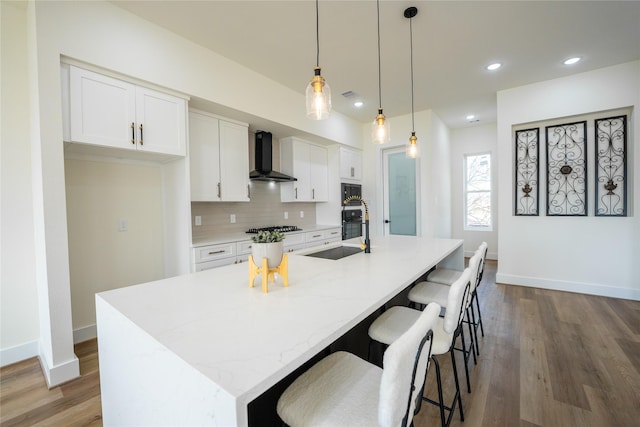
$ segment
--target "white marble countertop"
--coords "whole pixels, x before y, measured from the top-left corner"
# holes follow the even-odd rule
[[[462,240],[437,239],[391,236],[373,240],[371,254],[360,253],[338,260],[328,260],[296,254],[289,254],[289,287],[285,289],[280,278],[270,286],[267,294],[261,293],[260,278],[252,289],[248,287],[247,264],[239,264],[100,293],[97,297],[127,318],[131,322],[233,397],[239,408],[247,404],[360,322],[401,291],[430,268],[455,252],[454,264],[462,264]],[[345,244],[357,244],[359,240],[353,239]]]
[[[237,231],[239,232],[223,233],[208,237],[202,237],[194,238],[192,244],[194,248],[208,245],[241,241],[250,240],[253,234]],[[315,224],[317,225],[301,226],[302,230],[298,231],[287,232],[285,235],[285,241],[287,235],[290,235],[323,230],[334,228],[341,228],[341,224],[329,225]]]

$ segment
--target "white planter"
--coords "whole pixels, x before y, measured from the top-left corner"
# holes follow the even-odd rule
[[[252,256],[255,264],[261,267],[263,257],[268,259],[268,268],[273,269],[279,266],[281,262],[283,253],[283,241],[278,242],[268,243],[252,243]]]

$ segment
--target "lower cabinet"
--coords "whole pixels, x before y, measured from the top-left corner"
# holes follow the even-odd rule
[[[305,248],[305,233],[297,233],[295,234],[289,234],[285,235],[284,243],[283,245],[285,253],[293,252]]]
[[[328,229],[305,233],[305,246],[307,248],[316,246],[325,245],[341,241],[342,236],[341,234],[341,230],[339,227],[337,228]]]
[[[203,271],[231,264],[246,263],[251,252],[252,239],[204,246],[193,248],[194,272]],[[290,253],[302,249],[308,248],[340,242],[342,237],[340,227],[326,229],[310,232],[286,234],[283,243],[284,253]]]

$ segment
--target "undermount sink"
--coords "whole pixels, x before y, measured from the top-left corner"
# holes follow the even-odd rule
[[[339,246],[333,248],[321,250],[321,251],[305,254],[307,256],[322,258],[326,259],[337,260],[363,251],[360,248],[355,246]]]

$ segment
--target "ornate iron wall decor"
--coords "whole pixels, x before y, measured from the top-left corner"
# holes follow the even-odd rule
[[[626,157],[626,116],[619,116],[615,117],[595,119],[596,153],[595,216],[627,216],[627,210],[626,190],[627,184]]]
[[[547,153],[547,216],[587,216],[587,198],[586,128],[586,121],[546,127]]]
[[[516,182],[515,189],[515,215],[520,216],[535,216],[539,215],[539,188],[538,184],[539,178],[539,128],[532,129],[520,130],[515,132],[515,146],[516,151],[515,178]]]

